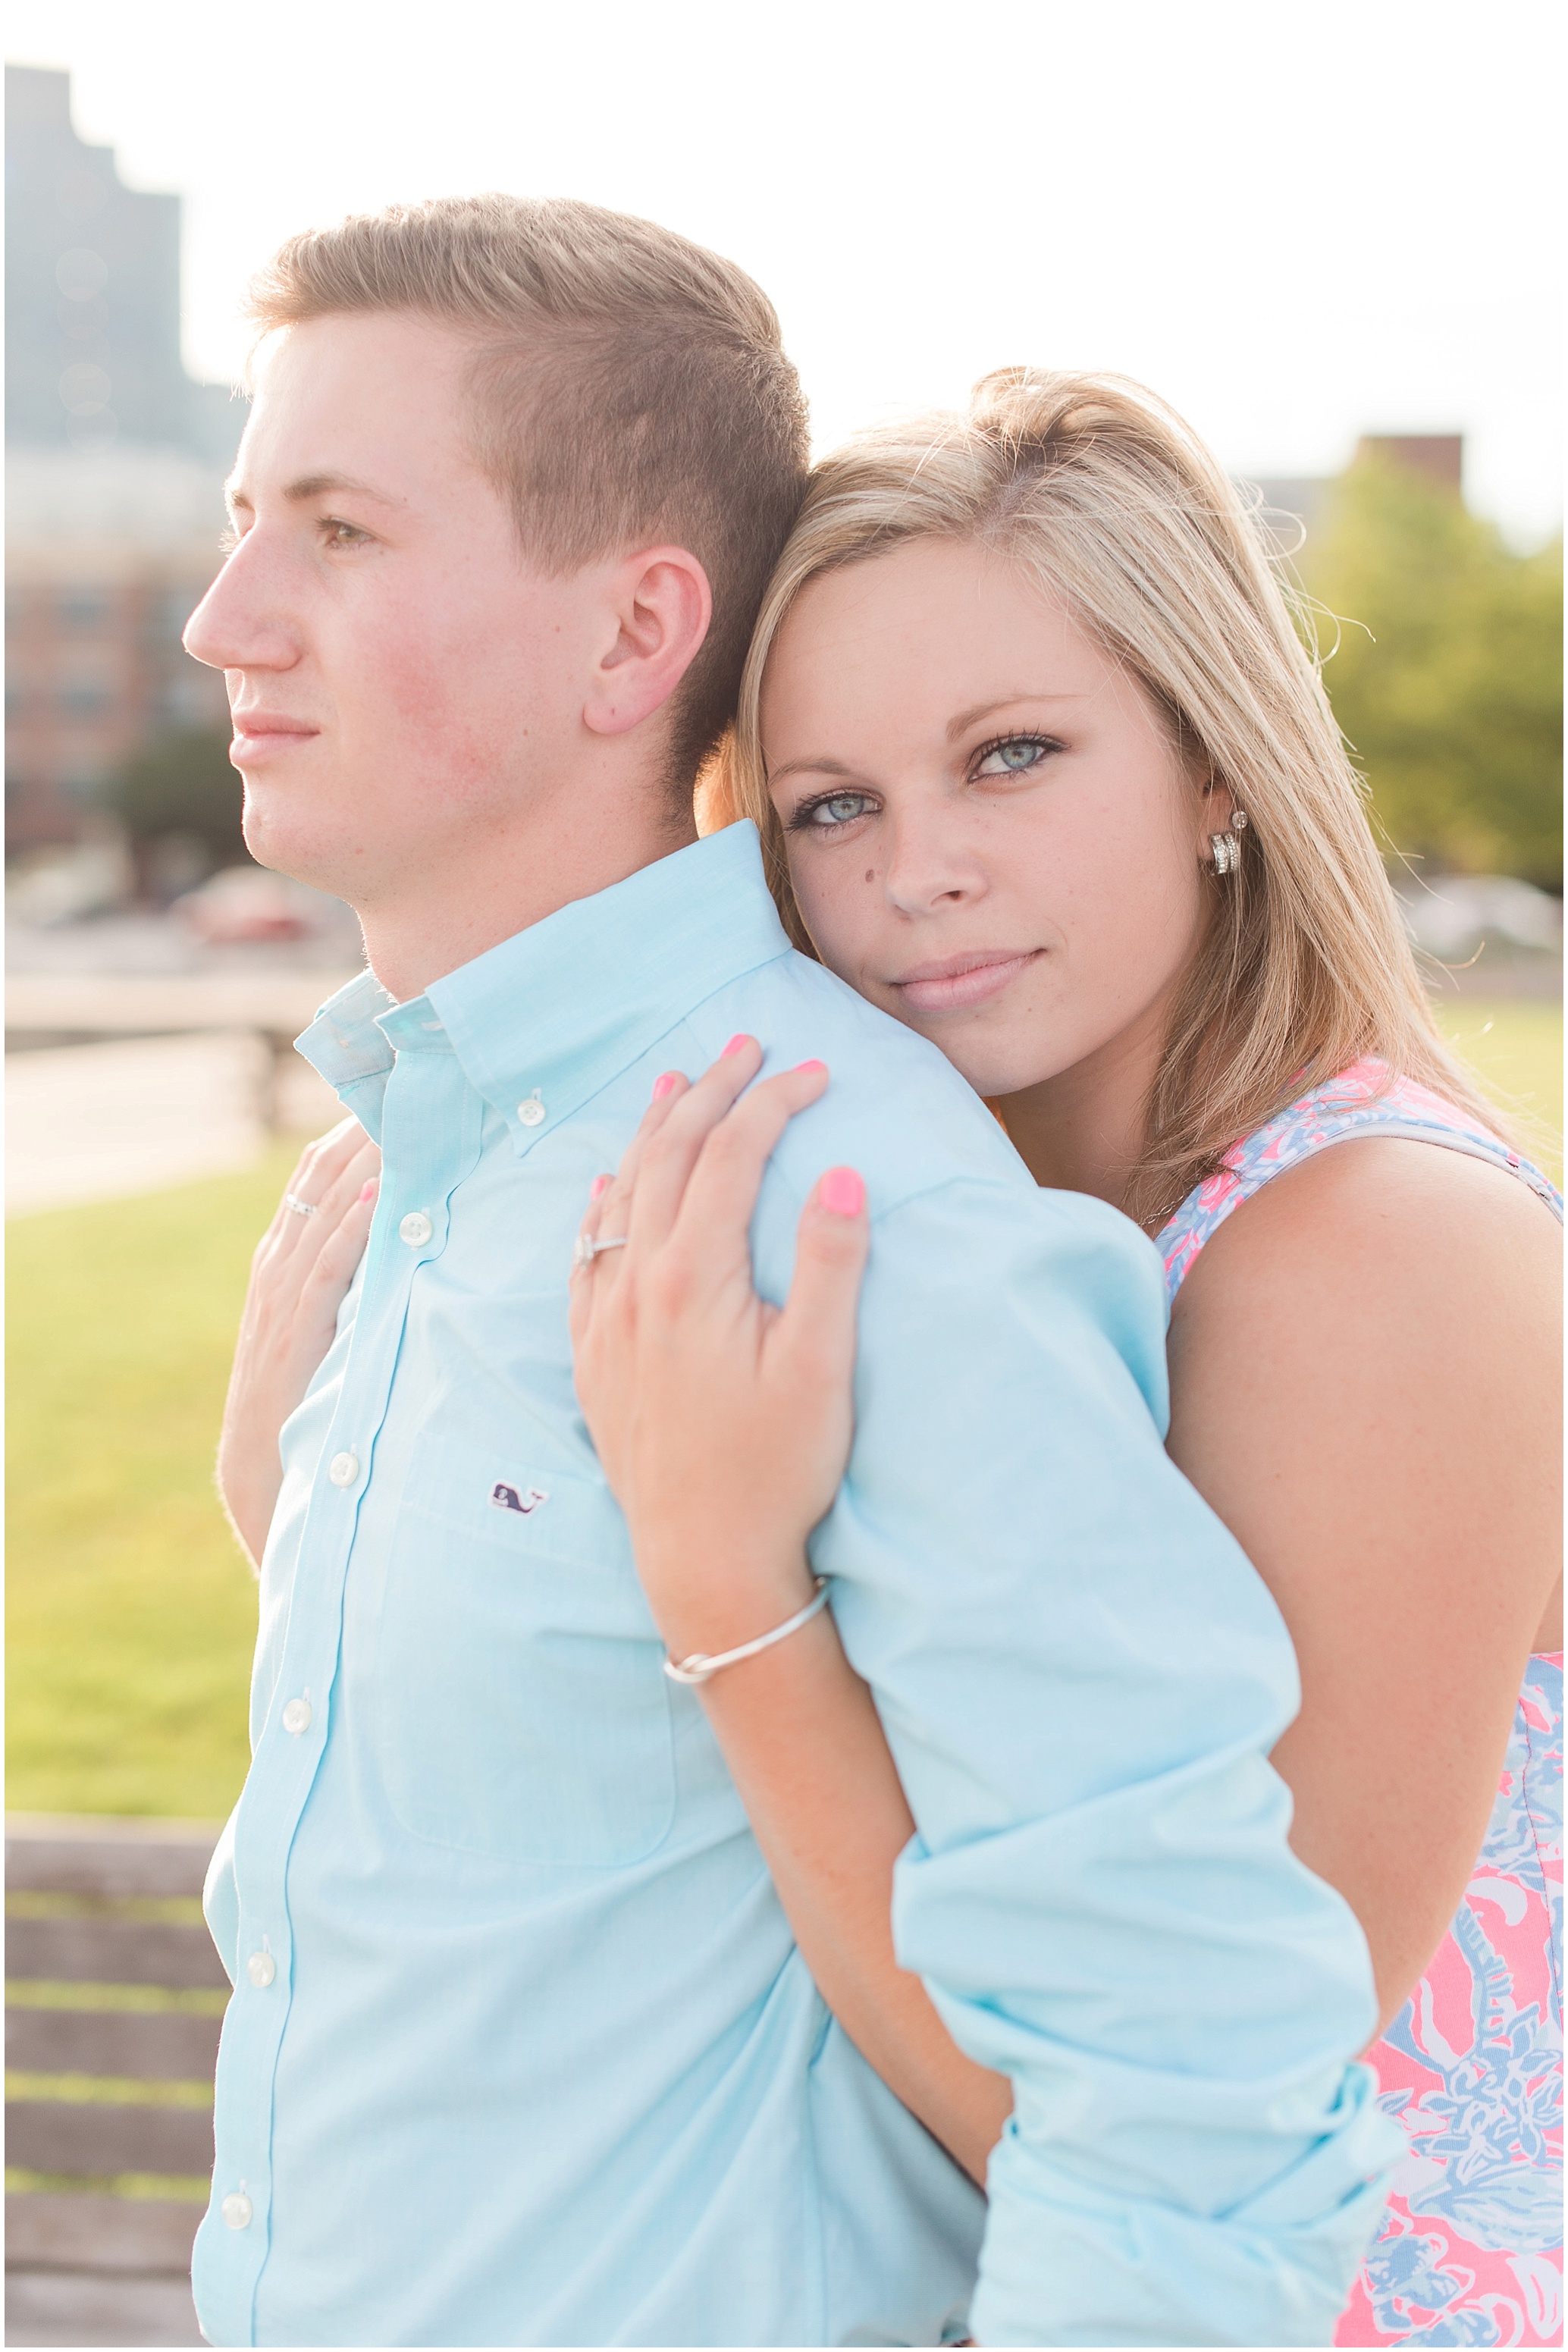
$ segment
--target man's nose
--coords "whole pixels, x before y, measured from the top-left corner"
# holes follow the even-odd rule
[[[981,863],[963,837],[963,819],[956,810],[936,809],[896,820],[885,886],[889,898],[901,913],[921,915],[972,900],[983,895],[987,884]]]
[[[286,670],[300,658],[300,632],[282,607],[265,567],[242,541],[218,573],[186,625],[182,640],[186,652],[205,665],[226,671],[260,669]]]

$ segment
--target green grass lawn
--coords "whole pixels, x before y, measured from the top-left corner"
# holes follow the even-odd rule
[[[1488,1000],[1450,999],[1438,1003],[1438,1024],[1447,1043],[1472,1066],[1485,1088],[1509,1115],[1526,1151],[1561,1187],[1563,1174],[1563,1014],[1559,1003],[1543,1000]]]
[[[295,1153],[278,1150],[253,1171],[129,1201],[32,1214],[9,1224],[8,1801],[14,1810],[221,1816],[234,1801],[247,1764],[246,1696],[256,1617],[255,1585],[213,1497],[211,1467],[231,1345],[254,1240],[268,1218]],[[1555,1004],[1458,1000],[1442,1010],[1442,1028],[1528,1132],[1526,1148],[1562,1178],[1563,1019]]]
[[[246,1698],[256,1621],[256,1584],[214,1498],[212,1464],[232,1341],[252,1250],[297,1154],[278,1150],[254,1170],[134,1199],[32,1214],[8,1223],[8,1806],[13,1810],[222,1816],[235,1800],[247,1766]]]

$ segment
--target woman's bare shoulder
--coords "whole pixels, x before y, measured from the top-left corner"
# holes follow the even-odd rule
[[[1236,1211],[1200,1254],[1178,1295],[1170,1329],[1173,1454],[1204,1488],[1227,1449],[1251,1450],[1255,1465],[1300,1445],[1341,1467],[1365,1454],[1367,1474],[1400,1484],[1415,1465],[1440,1480],[1443,1445],[1496,1453],[1510,1423],[1536,1433],[1554,1415],[1561,1361],[1561,1230],[1550,1211],[1519,1179],[1468,1155],[1411,1139],[1371,1138],[1338,1143],[1270,1181]]]
[[[1458,1307],[1474,1300],[1494,1315],[1514,1296],[1556,1290],[1563,1231],[1546,1205],[1518,1178],[1475,1156],[1418,1140],[1371,1135],[1342,1139],[1273,1179],[1233,1213],[1200,1254],[1177,1297],[1172,1333],[1239,1312],[1250,1318],[1289,1304],[1313,1325],[1325,1311],[1354,1318],[1442,1296]]]
[[[1479,1593],[1501,1628],[1498,1687],[1506,1686],[1550,1598],[1560,1562],[1552,1467],[1560,1444],[1560,1229],[1550,1211],[1518,1178],[1472,1157],[1415,1140],[1383,1137],[1338,1143],[1275,1179],[1236,1211],[1200,1254],[1179,1294],[1170,1331],[1172,1456],[1231,1528],[1274,1590],[1300,1649],[1315,1647],[1309,1613],[1325,1601],[1376,1647],[1414,1612],[1433,1612],[1463,1647],[1482,1641]],[[1320,1628],[1329,1654],[1341,1635]]]

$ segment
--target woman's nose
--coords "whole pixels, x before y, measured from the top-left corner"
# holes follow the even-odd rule
[[[913,823],[907,821],[896,826],[884,885],[890,899],[903,912],[916,916],[972,900],[984,893],[986,882],[981,865],[961,836],[957,814],[938,813]]]

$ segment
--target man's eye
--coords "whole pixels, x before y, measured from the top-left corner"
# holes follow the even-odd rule
[[[799,812],[795,821],[796,825],[804,828],[826,830],[844,825],[864,815],[872,804],[868,795],[854,793],[847,793],[833,795],[809,804]]]
[[[1050,751],[1060,747],[1048,739],[1031,737],[1007,738],[986,748],[973,772],[974,775],[1012,776],[1026,773],[1042,762]]]
[[[332,547],[349,547],[367,541],[369,534],[359,528],[342,520],[329,518],[324,520],[321,527],[325,545]]]

